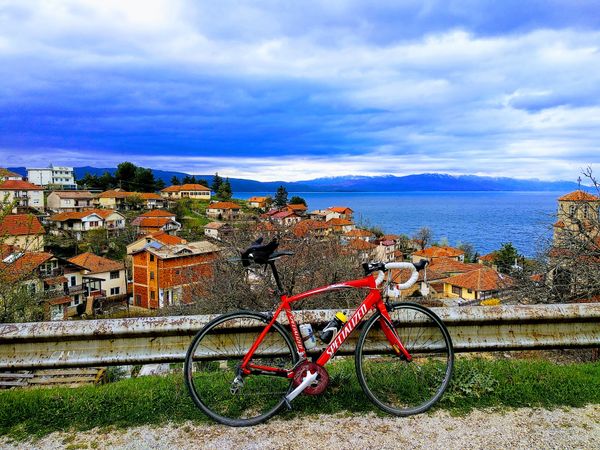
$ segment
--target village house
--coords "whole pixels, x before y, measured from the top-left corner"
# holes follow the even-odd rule
[[[267,196],[252,196],[254,197],[250,197],[247,201],[250,207],[259,209],[264,210],[269,206],[271,202],[271,198]]]
[[[307,214],[307,217],[312,220],[319,221],[326,221],[327,215],[327,211],[325,210],[313,210]]]
[[[332,218],[328,220],[327,219],[326,223],[331,229],[335,233],[342,234],[347,233],[355,229],[355,225],[351,220],[343,218]]]
[[[181,185],[172,185],[162,190],[160,195],[165,199],[170,200],[177,200],[185,198],[188,198],[200,200],[210,200],[211,196],[211,190],[207,187],[200,184],[183,184]]]
[[[228,221],[236,220],[240,218],[240,213],[241,207],[233,202],[214,202],[209,205],[206,210],[206,215],[211,218],[219,220],[230,220]]]
[[[359,239],[367,242],[371,242],[375,241],[376,237],[373,233],[367,230],[356,228],[348,231],[344,234],[344,238],[347,240]]]
[[[396,252],[397,248],[396,245],[396,241],[392,240],[379,240],[377,244],[376,253],[376,260],[384,262],[391,262],[396,260]]]
[[[42,187],[22,180],[14,180],[10,179],[0,183],[0,204],[9,205],[14,204],[12,213],[25,212],[30,208],[40,211],[44,211],[45,207],[44,195]]]
[[[186,244],[187,241],[177,236],[171,235],[163,231],[159,231],[154,233],[143,236],[138,239],[130,244],[126,246],[127,254],[131,255],[135,252],[141,249],[152,242],[156,242],[162,245],[173,245]]]
[[[15,181],[19,181],[23,179],[23,177],[19,174],[11,171],[5,168],[0,168],[0,182],[10,180]]]
[[[30,295],[35,296],[44,304],[47,318],[51,320],[63,320],[66,316],[67,308],[76,306],[88,296],[98,296],[102,295],[101,287],[98,281],[82,276],[82,267],[47,252],[30,252],[13,251],[3,254],[0,263],[0,282],[9,283],[19,283]]]
[[[329,207],[326,211],[326,222],[334,218],[339,219],[345,219],[352,220],[353,216],[353,211],[351,208],[343,206],[337,206],[333,207]]]
[[[204,234],[208,237],[218,240],[222,240],[222,239],[233,231],[233,227],[230,224],[222,222],[210,222],[204,226]]]
[[[53,215],[48,220],[55,224],[55,228],[54,233],[64,231],[73,233],[76,239],[80,240],[85,232],[96,229],[119,230],[125,228],[125,216],[115,210],[97,209],[92,209],[76,212],[66,212]]]
[[[493,298],[498,298],[502,293],[511,287],[513,280],[508,276],[500,273],[493,269],[483,266],[481,268],[464,273],[452,276],[442,280],[444,284],[444,296],[447,298],[459,298],[466,301],[475,300],[483,300]]]
[[[47,203],[47,208],[57,213],[66,212],[71,212],[94,208],[96,196],[88,191],[78,191],[72,190],[70,191],[52,191],[48,196],[46,201]]]
[[[304,216],[307,210],[307,206],[301,203],[299,204],[289,204],[284,207],[284,210],[291,211],[295,213],[299,216]]]
[[[465,252],[463,250],[447,246],[433,246],[422,250],[417,251],[412,254],[412,262],[417,263],[422,260],[426,260],[430,262],[437,258],[445,257],[446,258],[451,258],[464,263]]]
[[[82,268],[81,275],[82,282],[85,279],[98,282],[98,288],[102,297],[109,299],[125,299],[127,292],[127,277],[124,263],[99,256],[89,252],[87,252],[68,259],[69,262]]]
[[[352,239],[347,242],[347,251],[351,254],[356,255],[359,262],[368,262],[374,259],[376,255],[377,246],[370,242],[360,239]]]
[[[299,238],[313,237],[318,238],[324,238],[330,234],[332,230],[328,224],[322,221],[318,221],[310,219],[306,219],[301,221],[294,225],[292,231],[295,236]]]
[[[156,309],[178,304],[187,304],[191,303],[202,294],[206,281],[212,277],[213,272],[212,263],[217,257],[219,249],[216,245],[206,241],[175,245],[164,245],[157,242],[150,243],[133,253],[133,287],[134,305],[145,308]]]
[[[422,295],[428,295],[434,298],[445,298],[444,285],[444,281],[446,278],[480,269],[481,265],[473,263],[466,263],[455,260],[457,259],[446,257],[440,257],[433,259],[426,269],[427,277],[427,284],[424,279],[425,271],[419,272],[418,285]]]
[[[577,234],[580,229],[585,229],[590,236],[596,235],[600,235],[600,230],[594,230],[590,228],[592,224],[600,219],[600,197],[581,190],[577,190],[558,198],[558,203],[557,220],[554,224],[554,233],[553,237],[555,246],[560,246],[564,236],[570,234],[572,235]]]
[[[23,251],[43,251],[45,242],[44,238],[46,233],[42,225],[36,216],[28,214],[15,214],[6,216],[0,220],[0,244],[8,246],[16,247]]]
[[[165,210],[157,210],[148,211],[135,218],[131,223],[134,226],[138,229],[139,234],[149,234],[161,231],[166,233],[175,235],[181,229],[182,225],[175,220],[175,214]]]
[[[48,168],[27,168],[27,178],[30,182],[45,188],[72,189],[77,189],[74,176],[74,167],[55,166],[51,164]]]
[[[270,218],[271,221],[279,226],[284,227],[289,227],[301,221],[303,219],[298,214],[293,211],[283,210],[271,215]]]
[[[127,210],[135,207],[139,208],[150,209],[163,208],[165,205],[165,201],[160,194],[152,193],[130,192],[117,188],[117,189],[105,191],[97,196],[96,204],[102,208],[122,210]]]

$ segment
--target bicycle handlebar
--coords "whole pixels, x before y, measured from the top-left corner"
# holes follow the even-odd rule
[[[385,270],[398,269],[407,269],[411,270],[411,275],[409,279],[405,282],[397,285],[397,289],[400,290],[407,289],[414,285],[418,278],[418,271],[414,264],[410,262],[392,262],[384,264]],[[376,279],[376,286],[378,287],[382,283],[385,276],[384,271],[380,271]]]

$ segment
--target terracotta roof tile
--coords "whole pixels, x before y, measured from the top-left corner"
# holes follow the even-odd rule
[[[151,210],[144,213],[137,217],[173,217],[177,216],[175,214],[170,212],[170,211],[158,209],[153,209],[155,210]]]
[[[28,182],[20,180],[7,180],[0,183],[0,190],[21,190],[19,191],[32,190],[41,191],[44,189],[40,186],[38,186]]]
[[[353,222],[347,219],[337,218],[333,218],[326,222],[332,226],[349,226],[354,224]]]
[[[434,258],[439,257],[455,257],[466,254],[464,251],[456,248],[445,246],[441,247],[433,246],[420,251],[418,251],[413,253],[413,255],[418,256],[430,257]]]
[[[173,245],[184,244],[188,241],[177,236],[170,235],[164,231],[160,231],[154,233],[149,236],[159,242],[166,245]]]
[[[346,214],[354,212],[353,211],[351,208],[342,206],[335,206],[337,207],[332,207],[326,208],[330,211],[342,214]]]
[[[591,194],[581,190],[577,190],[563,196],[558,199],[560,201],[600,201],[600,197]]]
[[[482,267],[479,269],[450,277],[443,280],[446,283],[475,291],[491,291],[505,289],[509,287],[513,284],[512,278],[506,275],[501,274],[490,268],[486,267]]]
[[[96,273],[115,271],[124,269],[124,265],[123,263],[99,256],[89,252],[86,252],[71,258],[68,261],[79,266],[83,267],[91,273],[91,274]]]
[[[259,203],[266,202],[269,198],[270,197],[265,197],[255,196],[253,197],[251,197],[246,201],[251,202]]]
[[[173,185],[166,188],[161,191],[162,192],[171,192],[192,191],[210,191],[210,188],[207,187],[200,184],[184,184],[182,185]]]
[[[353,239],[349,241],[349,245],[351,249],[358,250],[371,250],[378,246],[369,242],[367,242],[361,239]]]
[[[141,217],[141,216],[131,221],[132,225],[138,226],[142,228],[161,228],[169,223],[173,222],[172,219],[165,217]]]
[[[303,204],[288,204],[286,207],[294,211],[305,211],[307,210],[307,206]]]
[[[242,208],[238,205],[232,202],[216,202],[211,204],[210,204],[207,209],[239,209]]]
[[[45,234],[45,230],[36,216],[24,214],[16,214],[12,215],[8,215],[3,218],[0,223],[0,238],[7,235],[13,236],[36,235]]]
[[[53,254],[46,252],[27,252],[23,253],[18,253],[14,255],[18,257],[13,261],[3,262],[7,259],[0,261],[0,280],[5,282],[10,281],[22,280],[26,279],[43,263],[53,258]]]
[[[66,212],[53,215],[48,220],[52,221],[56,221],[60,222],[68,220],[81,220],[86,217],[92,214],[95,214],[105,220],[113,213],[118,213],[114,210],[108,209],[87,209],[87,210],[72,212]]]
[[[92,199],[97,197],[89,191],[54,191],[51,193],[61,198],[70,199]]]
[[[373,237],[374,235],[373,233],[363,229],[355,229],[345,233],[346,236],[351,237]]]

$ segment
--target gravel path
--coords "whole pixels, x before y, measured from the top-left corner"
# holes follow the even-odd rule
[[[444,411],[407,418],[398,418],[373,415],[348,415],[297,417],[289,420],[275,419],[265,424],[251,428],[235,429],[214,425],[188,423],[176,426],[171,425],[152,428],[147,426],[112,431],[92,430],[81,433],[54,433],[36,442],[12,443],[0,437],[0,448],[5,449],[113,449],[177,449],[206,448],[217,449],[310,448],[346,449],[350,448],[373,449],[389,448],[448,449],[534,449],[538,448],[551,449],[600,449],[600,404],[581,408],[567,408],[551,410],[525,408],[502,412],[487,412],[475,411],[463,417],[453,417]]]

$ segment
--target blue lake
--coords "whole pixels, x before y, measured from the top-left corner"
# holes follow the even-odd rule
[[[431,228],[435,240],[447,238],[451,246],[465,241],[472,244],[481,255],[499,248],[503,242],[512,242],[521,253],[527,256],[534,256],[552,236],[552,224],[555,220],[557,205],[557,198],[564,194],[555,192],[418,192],[384,193],[290,193],[289,197],[299,195],[307,201],[309,210],[322,209],[332,206],[348,206],[353,208],[357,224],[379,227],[387,233],[414,235],[423,226]],[[236,192],[233,196],[243,199],[258,195],[273,195],[273,193],[246,193]]]

